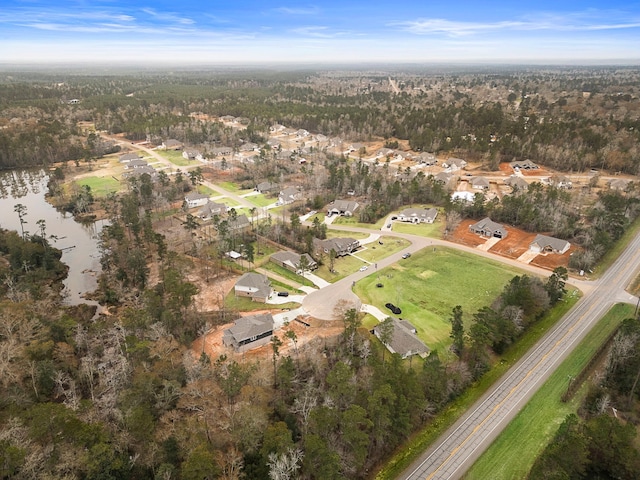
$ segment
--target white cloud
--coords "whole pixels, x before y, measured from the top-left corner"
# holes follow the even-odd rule
[[[289,15],[317,15],[320,11],[319,7],[313,6],[307,7],[278,7],[273,10],[277,12]]]

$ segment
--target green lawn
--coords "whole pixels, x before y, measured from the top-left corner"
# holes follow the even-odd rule
[[[538,455],[542,452],[568,414],[575,413],[585,392],[586,388],[581,389],[571,402],[561,403],[561,396],[568,388],[568,378],[575,376],[583,369],[595,352],[622,320],[633,315],[634,306],[618,304],[607,313],[573,352],[552,375],[549,379],[474,465],[465,476],[466,480],[491,478],[492,480],[525,478]]]
[[[361,258],[369,262],[374,263],[379,261],[384,258],[409,246],[411,242],[407,240],[399,238],[381,236],[379,241],[384,243],[375,242],[364,245],[355,253],[356,257]]]
[[[169,161],[173,164],[177,166],[184,167],[194,165],[200,165],[200,162],[193,160],[189,160],[185,159],[182,155],[182,151],[164,150],[158,150],[157,153]]]
[[[248,201],[254,204],[258,207],[265,207],[277,201],[277,198],[271,197],[267,197],[263,194],[256,195],[252,195],[245,197]]]
[[[439,216],[433,224],[422,223],[420,224],[414,224],[396,221],[393,222],[392,229],[394,232],[411,234],[433,238],[442,238],[445,226],[444,218]]]
[[[499,294],[507,282],[514,276],[522,273],[514,268],[477,256],[442,247],[427,248],[392,266],[381,270],[361,280],[356,284],[355,293],[366,303],[374,305],[386,312],[385,303],[390,302],[398,306],[403,310],[402,317],[410,321],[416,327],[419,337],[433,350],[444,351],[451,343],[449,336],[451,327],[449,321],[453,307],[462,305],[466,325],[470,323],[472,314],[482,307],[490,304]],[[383,288],[376,288],[377,283],[383,283]]]
[[[346,237],[355,239],[360,240],[369,237],[369,234],[358,232],[353,232],[338,230],[331,229],[327,231],[327,238],[333,238]]]
[[[234,182],[226,181],[224,182],[216,182],[216,184],[220,186],[223,189],[229,192],[240,194],[243,194],[251,192],[253,190],[247,189],[241,189],[241,187],[237,184]]]
[[[93,176],[91,177],[86,177],[75,181],[76,184],[82,186],[86,185],[90,187],[93,194],[98,197],[105,196],[113,192],[117,192],[121,189],[121,185],[119,181],[110,176],[101,177]]]
[[[358,221],[358,215],[351,217],[340,216],[334,219],[332,223],[334,225],[342,225],[352,227],[358,227],[372,229],[379,229],[383,226],[385,221],[387,217],[380,219],[374,224],[368,223],[362,223]]]
[[[267,270],[301,285],[313,287],[315,285],[311,281],[281,266],[270,261],[263,264],[261,267]]]

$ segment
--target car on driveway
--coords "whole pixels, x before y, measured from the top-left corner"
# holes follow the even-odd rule
[[[283,297],[287,297],[289,296],[289,292],[285,291],[281,291],[277,293],[277,296]]]
[[[410,257],[411,255],[411,253],[407,252],[408,253],[404,253],[402,256],[402,259],[406,259]]]
[[[360,267],[359,271],[361,271],[362,272],[367,270],[368,268],[368,266],[364,265],[361,267]]]

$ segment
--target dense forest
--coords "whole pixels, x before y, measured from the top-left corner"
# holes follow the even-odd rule
[[[189,115],[195,112],[213,116],[232,115],[247,119],[246,140],[264,141],[269,126],[276,122],[351,141],[393,137],[408,140],[413,150],[439,153],[452,152],[496,167],[500,161],[530,158],[543,165],[563,171],[582,171],[593,168],[637,174],[640,166],[638,100],[638,73],[634,68],[610,68],[506,70],[496,73],[466,71],[380,72],[237,72],[178,72],[170,76],[151,73],[107,76],[32,74],[14,72],[0,76],[0,166],[37,165],[65,160],[90,160],[104,153],[109,146],[95,144],[79,126],[81,122],[93,122],[98,129],[114,133],[124,132],[131,140],[174,137],[189,144],[231,145],[239,140],[231,133]],[[392,74],[400,79],[400,93],[392,92],[385,79]]]

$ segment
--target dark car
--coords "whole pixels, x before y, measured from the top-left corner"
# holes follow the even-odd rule
[[[401,313],[401,309],[393,304],[391,303],[387,303],[386,302],[385,307],[392,311],[395,315],[397,315]]]
[[[285,291],[280,291],[282,292],[278,292],[277,295],[281,297],[287,297],[289,296],[289,292]]]

